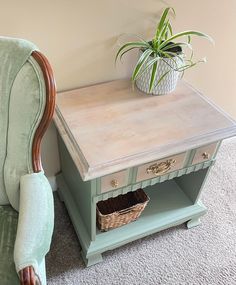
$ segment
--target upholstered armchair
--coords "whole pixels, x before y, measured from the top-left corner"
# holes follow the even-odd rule
[[[55,85],[51,68],[47,60],[32,43],[23,40],[0,37],[0,285],[9,285],[22,284],[29,285],[46,285],[45,262],[45,256],[50,246],[54,221],[54,214],[52,190],[45,176],[41,165],[40,152],[40,145],[42,137],[53,115],[55,102]]]

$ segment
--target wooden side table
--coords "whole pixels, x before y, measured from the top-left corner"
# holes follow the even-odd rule
[[[81,244],[83,258],[88,266],[96,263],[102,260],[102,253],[132,241],[173,226],[187,222],[187,227],[190,228],[199,224],[199,217],[206,213],[206,209],[199,199],[200,194],[209,171],[214,162],[220,144],[223,139],[236,135],[236,122],[211,103],[204,97],[186,83],[180,82],[176,90],[169,95],[161,96],[150,96],[143,94],[137,90],[132,91],[129,80],[119,80],[70,91],[58,94],[56,113],[54,119],[57,127],[61,162],[61,172],[57,177],[60,197],[64,201]],[[105,232],[99,232],[96,226],[96,202],[133,191],[139,188],[143,188],[150,198],[150,202],[138,220],[122,227]]]

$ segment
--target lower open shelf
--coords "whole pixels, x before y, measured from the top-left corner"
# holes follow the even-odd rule
[[[144,189],[146,193],[151,199],[145,209],[137,221],[133,222],[121,227],[105,232],[101,232],[97,229],[95,241],[91,243],[90,251],[95,251],[97,252],[105,246],[106,250],[111,249],[136,239],[146,236],[150,234],[185,222],[197,216],[205,213],[206,209],[201,202],[194,204],[173,179],[153,186],[149,186]]]
[[[178,185],[183,185],[180,181],[176,182],[175,179],[169,180],[165,182],[146,187],[144,190],[151,199],[145,209],[137,221],[133,222],[121,227],[105,232],[100,232],[98,229],[94,234],[94,238],[91,238],[86,224],[89,220],[83,218],[80,212],[77,200],[75,199],[71,190],[64,179],[62,174],[57,175],[57,180],[59,187],[59,193],[62,199],[65,203],[82,247],[83,257],[88,266],[101,261],[101,254],[106,251],[113,249],[130,242],[149,235],[153,233],[158,232],[167,228],[181,224],[190,220],[193,220],[191,226],[197,225],[196,220],[206,212],[206,208],[201,202],[193,203],[191,198],[185,193],[192,193],[187,189],[193,190],[194,189],[192,181],[195,178],[191,177],[191,183],[186,183],[184,189]],[[95,218],[92,224],[95,228]],[[95,204],[91,204],[94,208],[95,208]]]

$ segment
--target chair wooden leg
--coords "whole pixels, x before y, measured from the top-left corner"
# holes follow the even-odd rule
[[[32,266],[28,266],[30,267],[27,267],[23,269],[19,272],[20,282],[21,285],[37,285],[36,280],[35,274],[34,270]]]

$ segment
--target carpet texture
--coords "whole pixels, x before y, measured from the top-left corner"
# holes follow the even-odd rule
[[[47,269],[48,285],[150,285],[183,285],[187,284],[192,285],[204,284],[211,285],[236,285],[236,138],[224,141],[218,154],[216,163],[213,167],[203,190],[201,199],[208,208],[208,213],[202,217],[200,226],[187,230],[184,224],[152,235],[103,254],[104,261],[89,268],[85,268],[80,255],[80,246],[64,205],[55,194],[56,222],[51,250],[46,259]]]

